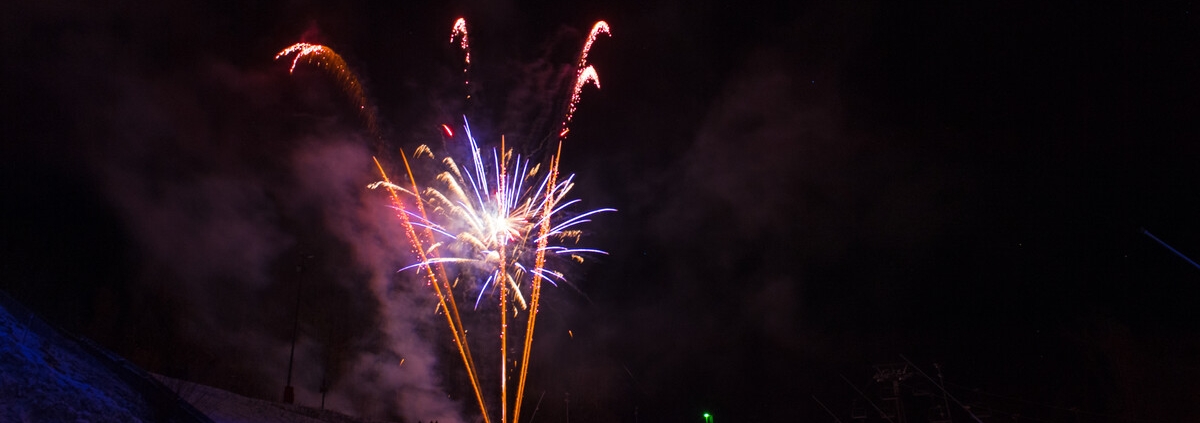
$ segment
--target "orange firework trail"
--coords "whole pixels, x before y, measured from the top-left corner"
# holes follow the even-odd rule
[[[425,267],[428,285],[433,286],[439,301],[439,306],[443,311],[467,371],[485,423],[490,422],[466,336],[450,284],[444,268],[439,264],[435,275],[432,265]],[[427,226],[423,234],[425,242],[418,236],[403,202],[400,201],[399,192],[409,193],[415,197],[419,215],[425,220],[426,213],[416,187],[416,183],[406,157],[401,153],[412,187],[411,192],[392,183],[378,160],[372,157],[383,179],[382,183],[374,184],[369,188],[376,188],[381,185],[388,190],[395,208],[412,246],[412,251],[423,263],[436,258],[436,244],[427,250],[421,247],[430,243],[432,234]]]
[[[377,133],[375,112],[370,108],[358,77],[350,70],[343,58],[331,49],[323,45],[304,43],[297,43],[279,52],[275,57],[276,60],[289,55],[295,54],[288,72],[293,74],[297,65],[302,61],[316,66],[324,70],[334,77],[342,89],[355,105],[366,122],[368,129],[373,135]]]

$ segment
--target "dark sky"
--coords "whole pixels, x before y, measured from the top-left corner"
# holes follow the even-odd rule
[[[151,371],[265,398],[277,398],[284,384],[298,287],[301,312],[294,381],[299,402],[316,406],[322,384],[328,384],[331,407],[375,418],[475,422],[478,412],[429,289],[398,269],[412,261],[383,193],[364,188],[376,179],[371,154],[398,168],[396,149],[443,142],[437,127],[467,113],[479,139],[537,153],[556,126],[574,58],[593,21],[607,19],[614,35],[598,40],[588,60],[600,74],[603,90],[586,89],[564,150],[563,169],[576,174],[581,209],[615,207],[586,227],[585,244],[611,253],[565,270],[575,286],[549,290],[544,299],[523,419],[553,422],[572,421],[698,421],[706,409],[722,422],[834,421],[811,397],[818,397],[845,420],[857,395],[842,378],[866,387],[877,364],[911,361],[929,372],[937,362],[960,397],[996,408],[995,413],[1065,422],[1071,408],[1092,421],[1188,421],[1200,392],[1200,270],[1142,233],[1143,228],[1192,258],[1200,258],[1200,30],[1190,2],[926,2],[920,6],[886,2],[714,2],[472,3],[424,6],[360,2],[169,2],[9,2],[0,7],[3,214],[0,287],[72,331],[96,340]],[[273,54],[298,40],[330,45],[350,63],[378,117],[381,137],[374,140],[335,83],[318,69],[301,67],[291,76]],[[460,15],[470,24],[472,100],[463,99],[460,52],[447,42],[450,25]],[[471,312],[476,331],[490,330],[495,313]],[[494,369],[496,349],[478,347],[482,369]]]

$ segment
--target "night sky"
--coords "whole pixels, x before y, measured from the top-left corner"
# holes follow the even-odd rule
[[[545,292],[522,420],[551,421],[592,421],[698,422],[707,410],[720,422],[834,421],[813,399],[814,395],[846,421],[858,388],[869,385],[876,364],[912,362],[930,373],[937,362],[955,395],[995,408],[993,415],[1069,421],[1189,421],[1200,398],[1200,270],[1142,231],[1200,260],[1200,29],[1191,2],[923,2],[683,2],[456,3],[433,5],[302,1],[7,2],[0,7],[1,187],[0,288],[73,332],[93,339],[148,370],[261,398],[278,399],[284,385],[293,324],[300,328],[293,379],[299,403],[315,406],[327,385],[330,406],[351,414],[399,420],[477,421],[478,410],[431,292],[411,273],[394,273],[412,260],[384,192],[365,189],[378,178],[371,155],[399,170],[398,152],[424,144],[460,151],[440,136],[440,124],[470,119],[477,138],[544,157],[562,111],[578,50],[593,22],[603,18],[613,27],[589,55],[604,88],[586,90],[563,150],[563,171],[576,174],[580,209],[615,207],[585,227],[584,244],[610,253],[564,269],[573,284]],[[373,138],[336,83],[318,69],[272,60],[275,53],[298,40],[326,44],[346,58],[379,117],[380,138]],[[472,51],[471,100],[463,96],[461,52],[446,40],[457,17],[467,17]],[[496,348],[478,348],[485,388],[496,390]],[[480,333],[497,321],[494,305],[465,313]]]

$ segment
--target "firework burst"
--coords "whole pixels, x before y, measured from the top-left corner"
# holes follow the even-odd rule
[[[463,129],[470,148],[471,160],[468,166],[460,166],[451,156],[441,159],[446,169],[435,176],[436,184],[427,187],[419,194],[393,184],[387,187],[424,201],[428,215],[423,216],[408,212],[408,216],[415,226],[431,230],[436,239],[427,248],[427,254],[439,254],[400,270],[421,269],[436,264],[455,264],[469,274],[481,271],[485,277],[476,297],[475,309],[490,288],[507,285],[511,299],[523,310],[529,309],[528,288],[534,280],[543,280],[555,284],[567,281],[562,272],[536,266],[536,252],[550,253],[582,263],[584,254],[605,254],[601,250],[573,247],[583,233],[576,226],[589,222],[592,215],[616,210],[603,208],[567,216],[569,207],[578,203],[578,199],[564,200],[574,185],[573,175],[551,185],[549,177],[540,177],[539,166],[503,147],[488,152],[480,148],[468,125]],[[437,160],[426,145],[415,150],[414,156]],[[544,221],[550,229],[541,231]],[[371,186],[377,188],[386,184],[378,183]]]

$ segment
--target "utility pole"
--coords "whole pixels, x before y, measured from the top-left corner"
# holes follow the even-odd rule
[[[889,416],[864,393],[855,385],[848,379],[843,375],[839,375],[840,377],[878,412],[880,417],[886,420],[890,423],[897,423]]]
[[[875,367],[877,371],[873,379],[879,383],[891,382],[892,388],[892,398],[884,398],[885,401],[891,401],[894,406],[894,412],[897,423],[907,423],[907,419],[900,387],[900,382],[907,379],[913,375],[908,371],[908,366],[897,365],[879,365]]]
[[[534,410],[531,415],[529,420],[528,423],[532,423],[534,419],[536,416],[537,411],[540,409],[540,405],[543,399],[544,399],[545,391],[543,391],[536,405]]]
[[[948,396],[944,392],[943,397],[946,416],[948,423],[953,423],[950,411],[949,402]],[[944,377],[940,366],[938,363],[934,363],[933,365],[937,371],[939,377],[940,385],[944,387],[945,385]]]
[[[838,423],[843,423],[831,410],[814,395],[813,394],[812,399],[816,402]]]
[[[321,396],[321,410],[325,410],[325,403],[326,395],[328,391],[328,382],[326,378],[327,377],[323,377],[320,390]]]
[[[901,354],[901,358],[905,360],[910,365],[923,377],[928,380],[941,390],[946,397],[954,402],[978,423],[984,423],[981,419],[971,411],[969,407],[965,405],[954,397],[945,389],[944,385],[935,381],[924,372],[917,366]]]
[[[287,404],[294,404],[294,389],[292,385],[292,374],[293,368],[295,347],[298,335],[298,325],[299,311],[301,300],[301,288],[303,277],[305,259],[311,258],[313,256],[302,256],[300,264],[296,268],[297,273],[296,294],[296,303],[294,311],[293,334],[289,356],[287,382],[284,389],[283,396],[283,402]]]

